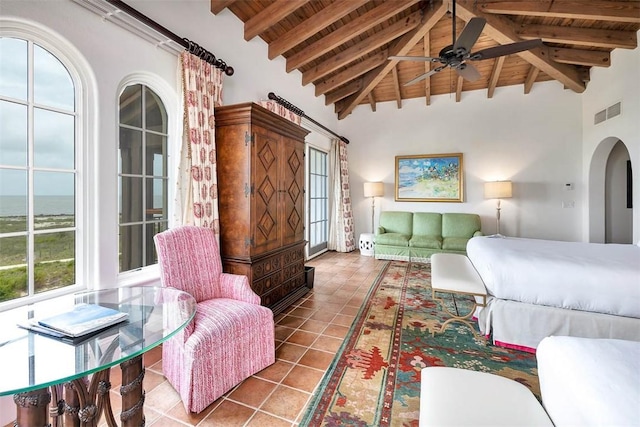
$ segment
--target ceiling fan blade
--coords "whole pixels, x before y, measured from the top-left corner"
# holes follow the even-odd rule
[[[462,48],[467,52],[469,52],[480,36],[485,25],[486,24],[486,20],[482,18],[474,17],[467,24],[464,28],[460,35],[455,42],[453,49],[455,51]]]
[[[423,80],[440,71],[445,68],[445,66],[441,66],[431,70],[430,71],[419,76],[403,84],[404,87],[409,86]]]
[[[542,47],[543,43],[541,39],[535,39],[533,40],[529,40],[487,48],[471,54],[469,59],[474,60],[480,60],[493,58],[508,55],[535,48]]]
[[[429,57],[405,56],[389,56],[388,59],[393,60],[404,60],[413,61],[432,62],[442,62],[441,58]]]
[[[456,70],[457,73],[466,80],[472,82],[477,80],[482,76],[478,71],[472,64],[464,63],[459,66]]]

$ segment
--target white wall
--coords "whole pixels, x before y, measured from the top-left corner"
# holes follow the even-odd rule
[[[352,141],[349,146],[350,180],[352,190],[357,234],[369,231],[371,201],[363,199],[363,181],[384,181],[385,196],[376,202],[377,210],[398,210],[444,212],[473,212],[481,215],[483,231],[487,234],[496,233],[495,201],[483,199],[483,182],[493,180],[511,179],[514,185],[513,198],[502,200],[501,233],[506,235],[580,241],[584,184],[582,176],[582,132],[580,96],[554,82],[535,84],[530,94],[524,95],[522,86],[498,88],[492,99],[488,99],[485,91],[463,92],[461,102],[455,103],[455,95],[433,96],[431,106],[425,106],[424,99],[404,101],[401,109],[397,109],[395,102],[378,104],[376,113],[367,106],[358,106],[349,117],[339,123],[340,131]],[[463,152],[464,180],[464,203],[395,202],[395,155],[450,153]],[[573,201],[576,208],[562,208],[562,201]],[[564,183],[573,183],[574,191],[564,191]]]
[[[583,180],[592,181],[584,202],[585,218],[583,222],[583,235],[586,240],[604,242],[604,183],[603,170],[597,178],[592,170],[606,164],[606,155],[618,139],[624,143],[629,153],[633,170],[633,199],[635,208],[633,214],[633,242],[640,241],[640,175],[640,47],[633,50],[616,49],[611,56],[611,66],[607,68],[593,68],[591,72],[591,80],[582,98],[583,133],[584,137],[582,164]],[[594,124],[595,113],[617,102],[622,102],[622,114],[599,124]]]

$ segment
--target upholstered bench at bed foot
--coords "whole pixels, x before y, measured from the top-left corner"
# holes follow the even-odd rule
[[[487,296],[486,289],[482,280],[466,255],[443,253],[438,253],[431,256],[431,271],[432,299],[441,303],[442,309],[452,317],[445,321],[441,326],[439,330],[432,330],[432,334],[443,332],[450,323],[455,322],[460,322],[465,324],[470,327],[474,335],[478,336],[474,327],[469,320],[476,310],[477,307],[486,307],[486,300]],[[474,300],[473,306],[466,314],[462,315],[458,313],[455,298],[456,294],[473,296]],[[436,292],[452,294],[456,309],[456,313],[451,312],[447,307],[442,298],[436,296]]]
[[[421,370],[421,386],[419,420],[419,427],[474,426],[545,426],[554,427],[542,406],[527,387],[513,380],[492,374],[456,368],[442,367],[428,367]]]

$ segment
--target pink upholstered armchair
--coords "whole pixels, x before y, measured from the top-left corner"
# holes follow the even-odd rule
[[[199,413],[226,392],[245,379],[275,362],[274,324],[272,311],[260,305],[260,298],[251,289],[246,276],[223,273],[218,246],[214,233],[208,228],[192,226],[180,226],[158,234],[154,238],[158,256],[163,286],[172,287],[188,292],[197,300],[197,308],[194,320],[178,334],[163,344],[163,373],[179,394],[187,411]]]

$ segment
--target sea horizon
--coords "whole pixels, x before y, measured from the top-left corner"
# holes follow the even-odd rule
[[[49,215],[75,215],[75,196],[57,196],[49,195],[47,196],[34,196],[34,215],[38,216]],[[27,212],[27,200],[26,196],[0,196],[0,217],[15,217],[26,216]]]

